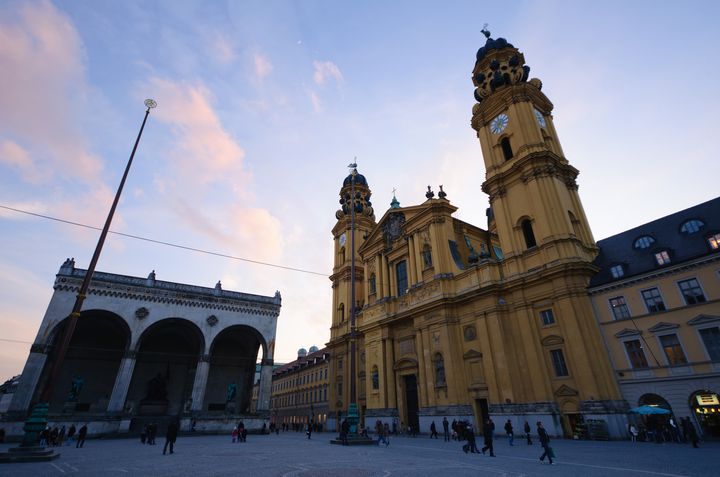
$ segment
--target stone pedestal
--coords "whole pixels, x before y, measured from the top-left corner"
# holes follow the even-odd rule
[[[40,432],[47,426],[47,416],[49,407],[49,403],[39,403],[34,406],[31,416],[26,420],[24,428],[25,434],[21,445],[17,447],[9,449],[7,453],[0,453],[0,463],[27,462],[49,461],[61,456],[52,448],[46,448],[38,445]]]
[[[141,401],[141,402],[138,408],[138,414],[143,415],[156,415],[154,416],[164,415],[167,413],[168,405],[168,401]]]

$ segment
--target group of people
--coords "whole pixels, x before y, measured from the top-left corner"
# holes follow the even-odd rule
[[[150,422],[145,424],[142,431],[140,435],[140,439],[142,444],[155,445],[155,437],[156,439],[158,425],[154,422]]]
[[[643,425],[636,427],[634,423],[628,424],[628,433],[632,442],[642,441],[659,443],[670,442],[680,443],[683,442],[690,442],[694,448],[699,448],[699,436],[697,430],[688,417],[681,418],[679,428],[673,416],[667,419],[663,417],[649,416]]]
[[[87,434],[88,429],[86,424],[83,424],[78,430],[74,424],[71,424],[68,429],[64,424],[61,427],[48,425],[45,429],[40,432],[40,446],[57,447],[63,446],[64,443],[69,446],[76,440],[76,448],[80,448],[83,447]]]
[[[233,429],[231,435],[233,443],[240,442],[246,442],[248,432],[242,420]]]

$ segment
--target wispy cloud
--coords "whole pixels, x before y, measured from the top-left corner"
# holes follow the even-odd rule
[[[10,140],[0,141],[0,162],[19,170],[20,174],[24,181],[36,184],[42,181],[43,177],[40,170],[35,163],[26,150],[16,143]]]
[[[314,73],[313,77],[316,84],[320,86],[324,85],[328,79],[334,80],[337,84],[341,84],[344,80],[341,72],[337,65],[331,61],[320,61],[314,60]]]
[[[68,121],[68,117],[77,113],[84,103],[89,88],[85,79],[84,49],[78,33],[67,16],[60,12],[49,2],[22,4],[15,19],[9,15],[0,20],[0,109],[0,129],[25,151],[23,178],[33,181],[39,180],[44,176],[30,173],[30,163],[45,170],[48,177],[57,174],[62,177],[73,176],[89,182],[98,180],[102,165],[100,159],[88,150],[87,140],[74,122]],[[14,166],[19,166],[16,153]]]
[[[314,110],[317,113],[322,112],[322,104],[318,94],[313,91],[310,91],[309,94],[310,100]]]
[[[218,33],[215,37],[212,46],[213,55],[217,61],[223,64],[230,64],[234,62],[237,56],[234,46],[228,37]]]
[[[265,55],[258,53],[254,54],[254,63],[255,73],[259,81],[261,81],[268,75],[272,72],[273,66],[269,60]]]
[[[166,78],[154,77],[141,90],[152,90],[160,105],[154,114],[156,119],[168,126],[172,136],[171,141],[176,146],[166,154],[173,165],[166,177],[156,179],[162,186],[164,193],[171,196],[174,211],[186,226],[220,244],[233,250],[243,250],[243,255],[275,259],[282,253],[282,237],[280,221],[266,210],[253,205],[252,176],[244,167],[245,151],[223,124],[213,106],[214,96],[203,83],[190,83],[175,81]]]

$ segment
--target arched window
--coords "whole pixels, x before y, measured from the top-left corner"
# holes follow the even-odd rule
[[[344,322],[345,318],[345,308],[343,303],[342,302],[338,308],[338,313],[340,321],[340,322]]]
[[[523,234],[526,244],[527,248],[529,249],[536,246],[536,240],[533,231],[532,224],[529,218],[522,221],[521,226]]]
[[[635,240],[634,244],[634,248],[639,249],[644,249],[648,248],[655,242],[654,238],[648,235],[644,235],[646,236],[642,236]]]
[[[369,294],[371,295],[376,293],[376,277],[375,273],[372,273],[369,278],[369,284],[368,282],[369,290]]]
[[[684,233],[690,235],[688,234],[693,234],[699,231],[705,224],[701,221],[697,219],[692,219],[683,223],[680,230]]]
[[[340,263],[344,263],[345,261],[345,247],[341,247],[343,248],[340,248],[339,255]]]
[[[506,161],[512,159],[513,157],[513,152],[511,147],[509,138],[505,137],[500,141],[500,143],[504,158]]]
[[[407,265],[407,261],[401,261],[396,265],[396,269],[397,287],[398,287],[397,294],[399,297],[407,293],[408,288]]]
[[[431,248],[429,244],[425,244],[423,247],[422,254],[423,264],[424,268],[429,268],[433,266],[432,259],[432,253]]]
[[[444,359],[440,353],[436,353],[434,360],[435,374],[435,382],[436,386],[445,386],[446,384],[444,363]]]
[[[372,378],[372,389],[374,390],[378,390],[379,388],[379,374],[377,366],[373,366],[371,378]]]

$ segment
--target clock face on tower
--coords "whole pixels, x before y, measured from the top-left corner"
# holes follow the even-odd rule
[[[339,238],[339,244],[342,248],[345,245],[346,241],[346,235],[344,232]]]
[[[546,121],[542,113],[536,109],[535,108],[534,113],[537,120],[537,121],[541,128],[545,128],[546,126]]]
[[[490,123],[490,129],[493,134],[500,134],[506,127],[508,123],[509,119],[507,115],[503,113],[494,118]]]

